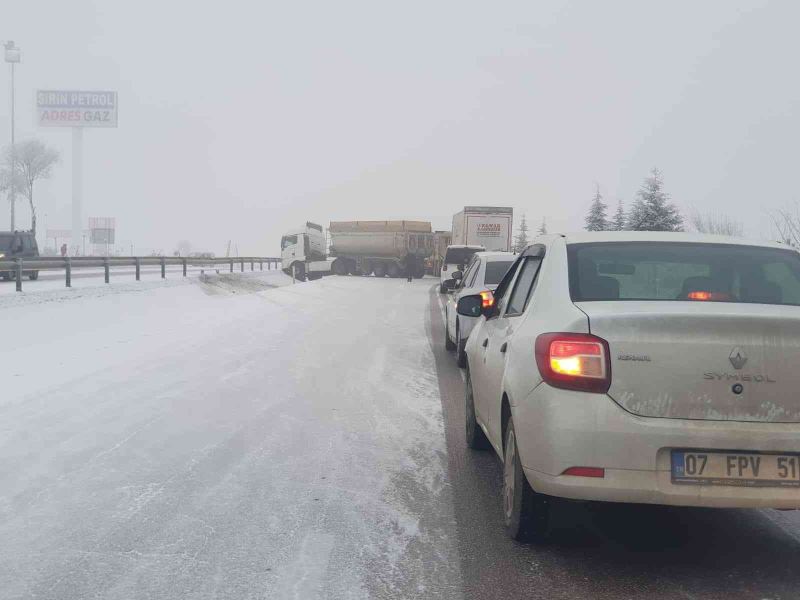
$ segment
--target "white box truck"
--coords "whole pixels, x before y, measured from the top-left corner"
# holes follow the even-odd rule
[[[466,206],[463,210],[453,216],[451,244],[463,246],[479,246],[484,248],[488,251],[510,251],[512,247],[513,225],[513,207],[475,206]]]

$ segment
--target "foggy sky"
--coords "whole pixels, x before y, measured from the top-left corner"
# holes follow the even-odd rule
[[[23,50],[17,73],[17,139],[37,136],[62,151],[62,161],[51,180],[39,186],[40,225],[70,228],[70,130],[34,127],[35,89],[106,89],[119,91],[119,129],[85,131],[84,216],[116,216],[120,245],[135,244],[136,253],[173,250],[181,238],[221,255],[229,238],[243,255],[278,255],[280,233],[307,220],[370,219],[430,219],[436,229],[449,229],[452,214],[467,204],[512,205],[536,227],[544,216],[551,231],[580,229],[596,181],[613,210],[619,197],[628,205],[649,169],[656,165],[663,171],[667,190],[682,210],[725,211],[743,222],[750,237],[770,236],[769,211],[800,201],[794,178],[798,160],[800,81],[798,75],[800,4],[792,1],[580,2],[328,2],[1,0],[0,39],[13,39]],[[1,64],[0,143],[9,141],[8,68]],[[7,202],[1,203],[0,228],[7,228]],[[21,202],[18,219],[30,218]]]

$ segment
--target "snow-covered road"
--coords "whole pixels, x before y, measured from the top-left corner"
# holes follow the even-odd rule
[[[445,352],[441,305],[433,280],[413,281],[342,276],[295,285],[279,272],[114,283],[0,296],[0,599],[345,599],[628,598],[795,598],[800,587],[800,512],[725,511],[603,504],[558,504],[556,537],[545,545],[525,546],[509,540],[503,528],[500,465],[492,452],[473,452],[464,445],[464,382],[451,353]]]
[[[237,285],[236,278],[223,285],[196,282],[80,293],[49,293],[0,306],[4,343],[0,349],[3,386],[0,411],[0,598],[315,598],[461,597],[461,583],[449,494],[441,404],[425,318],[430,282],[340,278],[249,293],[258,287]],[[286,277],[273,273],[243,279],[285,285]]]

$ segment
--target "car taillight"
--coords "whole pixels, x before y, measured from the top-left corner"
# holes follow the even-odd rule
[[[608,343],[601,338],[588,334],[566,333],[547,333],[539,336],[536,341],[535,350],[537,365],[544,381],[551,386],[559,388],[600,393],[606,393],[610,386],[611,378]]]
[[[494,297],[492,292],[487,290],[480,292],[480,294],[482,301],[482,308],[486,309],[491,307],[494,303]]]

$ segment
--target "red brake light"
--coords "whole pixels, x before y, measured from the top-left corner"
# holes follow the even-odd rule
[[[726,293],[703,291],[693,291],[688,293],[687,297],[691,300],[704,301],[730,301],[730,295]]]
[[[494,303],[494,297],[492,292],[487,290],[486,291],[479,292],[482,300],[482,309],[490,308]]]
[[[601,338],[588,334],[564,333],[547,333],[539,336],[536,341],[535,350],[537,365],[544,381],[551,386],[559,388],[599,393],[606,393],[610,386],[611,377],[608,344]]]
[[[561,475],[568,475],[582,477],[604,478],[604,468],[590,467],[572,467],[565,470]]]

